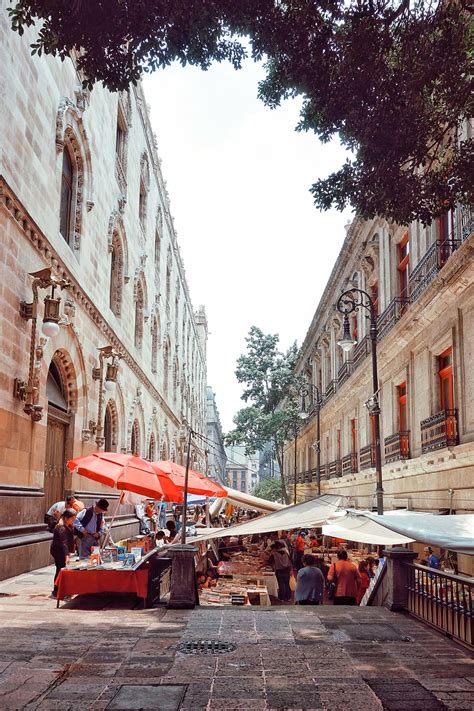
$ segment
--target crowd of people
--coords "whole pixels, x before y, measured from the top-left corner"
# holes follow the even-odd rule
[[[299,605],[318,605],[331,599],[335,605],[359,605],[375,574],[378,562],[375,557],[369,556],[356,564],[349,560],[347,550],[340,548],[337,552],[337,561],[329,564],[327,550],[322,544],[321,537],[315,532],[299,530],[256,535],[248,538],[224,536],[218,540],[216,550],[209,549],[199,563],[198,576],[198,584],[201,589],[215,586],[218,576],[218,563],[231,561],[236,554],[247,551],[248,547],[259,549],[260,568],[269,567],[274,571],[278,586],[278,599],[281,604],[292,603]]]
[[[60,571],[69,564],[71,555],[76,552],[81,560],[91,557],[92,547],[100,545],[106,535],[110,541],[109,531],[105,521],[105,516],[109,508],[108,499],[102,498],[88,507],[73,496],[69,496],[63,501],[57,502],[51,506],[45,515],[45,522],[53,536],[50,551],[55,563],[54,585],[51,597],[55,599],[57,594],[57,579]],[[154,531],[155,545],[159,547],[169,543],[178,543],[180,524],[170,518],[163,529]]]

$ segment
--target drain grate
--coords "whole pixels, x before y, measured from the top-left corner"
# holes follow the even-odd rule
[[[191,640],[193,641],[183,642],[178,645],[178,651],[179,651],[185,654],[195,654],[199,655],[204,654],[220,654],[234,651],[236,648],[236,644],[215,640]]]

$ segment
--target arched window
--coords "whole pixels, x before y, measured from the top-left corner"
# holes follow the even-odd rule
[[[147,196],[147,192],[143,180],[140,181],[139,202],[139,216],[141,227],[145,232],[146,218]]]
[[[110,404],[106,408],[104,420],[104,451],[109,452],[115,451],[114,435],[113,428],[113,415]]]
[[[60,218],[60,233],[68,244],[70,244],[71,231],[72,211],[73,192],[75,175],[72,160],[68,149],[65,145],[63,152],[61,183]]]
[[[163,390],[166,397],[168,393],[168,387],[169,365],[169,343],[167,340],[163,349]]]
[[[120,316],[121,312],[122,299],[124,262],[122,244],[118,233],[114,233],[112,241],[111,256],[110,296],[110,308],[116,316]]]
[[[138,420],[134,420],[132,427],[131,436],[131,453],[133,454],[140,455],[140,433]]]
[[[146,236],[147,199],[150,183],[150,177],[147,153],[145,152],[141,156],[140,169],[139,200],[139,218],[143,235]]]
[[[152,321],[151,334],[152,339],[151,348],[151,369],[152,373],[157,373],[158,367],[158,360],[159,338],[159,331],[158,318],[155,316]]]
[[[153,462],[155,460],[156,450],[156,446],[155,437],[153,433],[152,433],[150,437],[148,452],[148,459]]]
[[[169,247],[167,256],[166,275],[166,290],[165,294],[166,302],[166,307],[169,313],[170,305],[171,278],[172,260],[171,250]]]
[[[143,332],[144,310],[144,296],[143,287],[141,281],[138,281],[136,289],[135,310],[135,334],[134,343],[136,348],[141,348],[143,340]]]

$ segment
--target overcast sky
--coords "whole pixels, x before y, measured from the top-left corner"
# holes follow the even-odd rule
[[[318,177],[324,177],[344,161],[344,151],[337,143],[321,146],[314,135],[294,132],[298,120],[299,102],[291,100],[272,112],[257,99],[257,84],[263,73],[262,67],[249,61],[241,71],[235,71],[228,65],[215,65],[208,72],[174,65],[145,79],[145,88],[171,202],[171,206],[194,308],[205,305],[209,324],[208,357],[208,383],[215,391],[224,431],[231,430],[234,413],[244,404],[240,399],[242,389],[234,375],[236,360],[245,349],[245,337],[252,324],[266,332],[280,334],[282,349],[295,341],[302,343],[342,243],[351,213],[319,212],[314,208],[309,188]]]

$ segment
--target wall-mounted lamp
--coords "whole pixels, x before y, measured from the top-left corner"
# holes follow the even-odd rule
[[[23,319],[32,321],[29,357],[29,364],[28,381],[26,382],[19,378],[15,378],[13,394],[16,399],[26,402],[23,409],[35,422],[42,420],[43,408],[37,404],[39,395],[39,382],[35,367],[36,353],[37,348],[36,341],[37,319],[38,315],[39,289],[46,289],[51,288],[51,294],[45,297],[43,319],[41,330],[44,336],[53,337],[59,333],[60,307],[61,298],[53,296],[56,288],[64,289],[71,287],[68,281],[52,275],[52,268],[46,268],[28,275],[33,278],[32,286],[33,298],[32,302],[21,301],[19,312]]]
[[[99,381],[99,393],[97,421],[90,421],[89,426],[90,430],[95,434],[95,441],[99,449],[104,446],[105,438],[102,433],[104,429],[103,418],[104,389],[108,392],[114,391],[117,380],[119,366],[118,361],[124,356],[110,345],[98,349],[99,351],[99,366],[92,369],[92,378]],[[104,367],[105,365],[105,377],[104,376]]]

